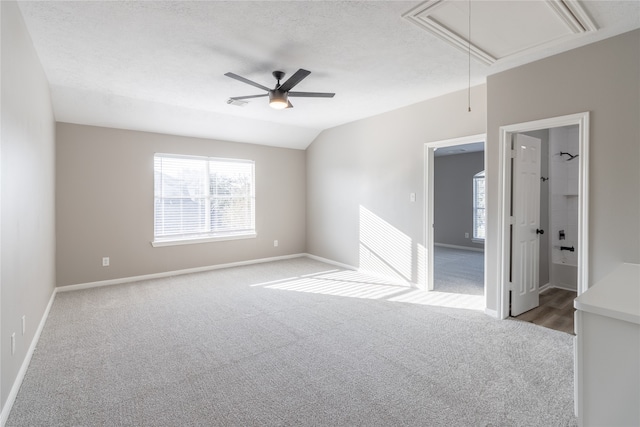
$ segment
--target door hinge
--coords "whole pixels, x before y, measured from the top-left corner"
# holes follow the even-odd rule
[[[509,224],[511,225],[515,224],[515,216],[510,216],[509,220]]]
[[[517,150],[513,149],[511,151],[511,158],[517,158]]]

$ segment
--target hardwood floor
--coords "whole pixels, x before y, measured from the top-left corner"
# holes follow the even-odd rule
[[[574,334],[574,314],[573,301],[577,296],[577,292],[554,288],[550,288],[540,293],[540,306],[516,317],[515,319],[529,322],[552,329]]]

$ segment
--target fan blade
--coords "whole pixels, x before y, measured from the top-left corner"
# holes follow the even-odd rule
[[[311,92],[288,92],[288,96],[291,97],[314,97],[331,98],[335,96],[335,93],[331,93]]]
[[[252,95],[248,96],[232,97],[229,99],[233,100],[237,100],[248,99],[252,98],[265,97],[269,95],[267,94],[262,94],[258,95]]]
[[[258,83],[252,81],[233,73],[229,72],[224,74],[226,75],[225,76],[232,78],[245,83],[261,89],[267,91],[271,90],[270,89]]]
[[[284,83],[278,88],[280,91],[285,92],[289,91],[291,89],[310,74],[310,71],[304,70],[305,69],[300,69],[295,73]]]

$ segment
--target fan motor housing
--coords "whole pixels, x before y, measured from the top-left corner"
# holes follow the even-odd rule
[[[269,90],[269,104],[274,108],[278,108],[282,109],[288,107],[288,96],[287,92],[283,92],[277,89]]]

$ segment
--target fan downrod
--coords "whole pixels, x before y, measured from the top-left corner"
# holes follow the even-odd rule
[[[282,80],[284,78],[285,74],[285,72],[279,71],[273,71],[272,74],[278,82],[278,87],[280,84],[280,80]]]

